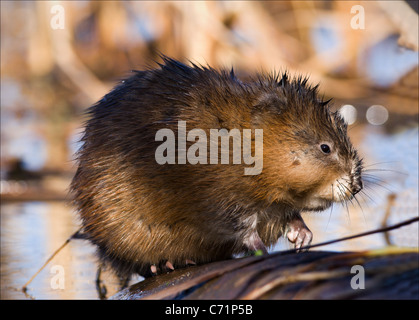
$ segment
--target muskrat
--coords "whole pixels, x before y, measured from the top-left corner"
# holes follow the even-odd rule
[[[90,108],[81,146],[77,156],[78,168],[71,185],[75,205],[81,219],[83,233],[97,248],[102,261],[110,264],[119,276],[128,278],[133,274],[148,276],[192,263],[202,264],[257,250],[264,252],[284,235],[299,248],[310,243],[313,236],[300,215],[301,211],[322,211],[335,202],[342,202],[352,199],[362,188],[362,162],[347,135],[347,126],[339,114],[330,110],[330,103],[319,97],[318,86],[310,86],[304,77],[290,77],[288,73],[260,74],[246,81],[239,80],[232,69],[218,71],[208,66],[187,65],[164,56],[163,61],[156,70],[136,71]],[[196,141],[191,138],[180,140],[180,123],[209,136],[214,129],[239,130],[239,134],[247,129],[251,132],[251,151],[263,164],[263,169],[255,174],[245,174],[244,168],[249,168],[248,164],[239,162],[215,163],[208,160],[212,155],[199,149],[201,162],[179,159]],[[177,138],[175,147],[167,147],[162,156],[177,155],[175,162],[157,160],[157,150],[165,139],[157,139],[157,131],[168,128]],[[256,129],[263,133],[263,148],[256,149]],[[210,141],[205,142],[200,146],[209,146]]]

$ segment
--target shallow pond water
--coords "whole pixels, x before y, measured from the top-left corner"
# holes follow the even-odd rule
[[[35,279],[30,285],[26,294],[19,290],[54,251],[72,234],[79,228],[73,209],[63,202],[23,202],[21,203],[2,203],[1,208],[1,299],[98,299],[95,284],[97,264],[94,247],[84,240],[72,240]],[[365,194],[358,196],[359,204],[355,202],[346,206],[338,205],[321,213],[305,213],[304,217],[307,224],[314,234],[313,244],[373,229],[380,227],[388,204],[387,196],[392,193],[397,195],[388,220],[389,225],[418,215],[418,127],[406,129],[391,135],[384,134],[383,128],[368,125],[351,132],[352,138],[365,160],[366,170],[379,170],[367,172],[375,176],[369,180],[377,183],[367,183]],[[322,247],[317,250],[367,250],[385,246],[387,243],[383,234],[378,234]],[[394,244],[402,246],[418,246],[418,223],[390,232],[390,239]],[[117,280],[107,272],[105,279],[109,296],[117,291]],[[281,239],[273,251],[291,248],[285,240]],[[56,276],[62,276],[58,282]]]

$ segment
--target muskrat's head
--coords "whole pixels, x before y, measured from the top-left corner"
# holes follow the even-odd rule
[[[358,156],[347,135],[347,126],[338,112],[331,112],[328,105],[329,101],[323,101],[317,95],[317,86],[311,87],[307,85],[307,79],[297,78],[289,80],[285,73],[280,80],[276,77],[267,77],[257,82],[261,93],[252,113],[252,119],[254,127],[263,129],[264,148],[263,153],[263,171],[258,178],[265,193],[264,197],[271,201],[288,203],[292,207],[304,210],[322,210],[330,206],[334,202],[340,202],[349,200],[363,188],[361,176],[362,168],[362,161]]]

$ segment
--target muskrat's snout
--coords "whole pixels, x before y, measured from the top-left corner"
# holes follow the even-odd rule
[[[363,189],[363,183],[361,177],[360,177],[356,179],[355,180],[352,184],[352,195],[354,196],[358,193]]]
[[[352,175],[351,182],[351,191],[353,197],[363,189],[363,183],[361,174],[362,172],[362,160],[358,160],[357,154],[355,157],[356,161],[356,164],[355,169]]]
[[[333,196],[333,200],[339,202],[344,202],[352,199],[363,189],[362,170],[363,170],[362,163],[362,158],[360,161],[355,150],[352,150],[351,158],[352,160],[346,164],[346,168],[343,170],[343,174],[339,178],[335,180],[331,187]]]

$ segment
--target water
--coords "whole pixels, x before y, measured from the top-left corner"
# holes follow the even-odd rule
[[[94,298],[94,282],[95,272],[94,249],[83,241],[73,241],[35,278],[28,291],[28,297],[18,290],[37,270],[51,253],[77,229],[76,222],[70,209],[60,202],[53,203],[33,202],[22,203],[4,204],[1,209],[1,274],[1,299],[20,299],[25,298],[52,299]],[[51,279],[53,274],[50,269],[57,265],[64,267],[64,289],[53,290],[51,286]]]
[[[19,290],[54,251],[72,234],[78,229],[78,222],[72,209],[65,202],[26,202],[24,203],[2,203],[1,211],[1,299],[98,299],[95,284],[97,264],[94,247],[84,240],[72,240],[36,278],[30,285],[26,294]],[[390,170],[371,172],[384,181],[366,190],[368,196],[359,196],[360,206],[356,203],[347,207],[338,205],[321,213],[305,213],[304,218],[314,235],[313,244],[377,228],[381,225],[387,205],[387,195],[395,192],[397,197],[389,219],[390,224],[418,215],[418,128],[408,129],[393,135],[386,135],[381,127],[367,126],[359,128],[357,132],[351,131],[355,136],[355,143],[364,157],[366,166],[374,164],[371,168]],[[318,250],[365,250],[379,248],[387,245],[383,235],[379,234],[322,247]],[[394,244],[402,246],[418,246],[418,227],[417,223],[390,233],[390,239]],[[117,291],[117,281],[108,273],[105,278],[109,296]],[[282,238],[274,250],[287,249],[291,246]]]

